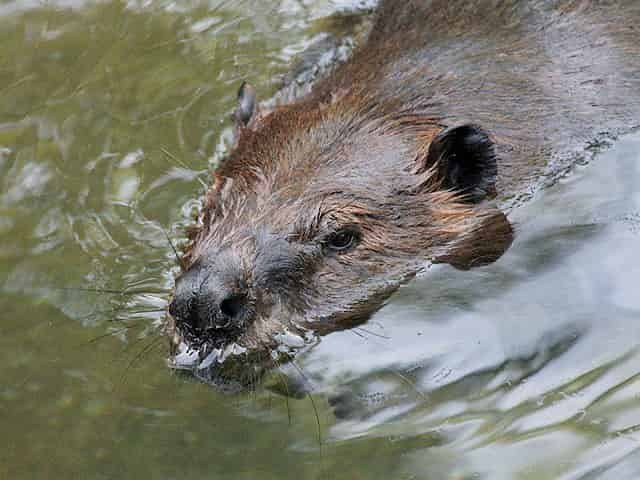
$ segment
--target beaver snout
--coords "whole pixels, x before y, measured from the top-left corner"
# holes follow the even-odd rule
[[[210,266],[197,264],[193,266],[176,281],[175,294],[169,306],[169,312],[173,319],[178,330],[189,340],[198,342],[211,341],[222,344],[237,337],[244,327],[251,322],[254,315],[254,310],[248,285],[242,279],[239,273],[230,268],[223,270]]]

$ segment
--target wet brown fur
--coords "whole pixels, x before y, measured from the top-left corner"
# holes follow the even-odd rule
[[[467,269],[496,260],[511,243],[512,229],[502,212],[489,203],[473,204],[458,192],[444,189],[437,162],[427,162],[431,141],[446,127],[471,122],[489,132],[496,145],[499,173],[494,193],[503,210],[519,202],[571,164],[593,139],[625,132],[640,122],[640,1],[555,0],[514,1],[510,0],[383,0],[370,35],[348,61],[315,86],[309,96],[254,116],[247,127],[240,128],[235,148],[214,176],[213,186],[207,193],[201,219],[183,259],[187,268],[218,251],[232,251],[250,281],[257,253],[257,231],[306,245],[317,236],[322,222],[342,225],[357,224],[363,234],[357,249],[340,256],[310,259],[300,274],[300,291],[285,303],[257,298],[258,318],[244,342],[252,347],[271,344],[273,332],[301,321],[321,333],[357,323],[374,311],[397,286],[416,272],[425,259]],[[368,286],[345,300],[345,291],[359,278],[376,275],[393,281]]]

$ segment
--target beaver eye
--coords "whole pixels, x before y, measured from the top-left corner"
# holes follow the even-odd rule
[[[330,236],[326,242],[326,246],[330,249],[337,252],[342,252],[349,249],[355,245],[358,240],[358,236],[355,232],[347,230],[343,230],[337,232]]]

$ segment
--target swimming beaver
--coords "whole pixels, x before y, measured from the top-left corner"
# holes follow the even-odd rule
[[[496,261],[512,243],[513,231],[503,211],[517,203],[575,161],[591,140],[624,132],[637,125],[640,111],[640,2],[634,0],[382,0],[370,33],[354,54],[302,98],[269,111],[259,109],[253,88],[244,83],[239,92],[236,145],[214,176],[199,222],[182,259],[183,273],[178,277],[170,307],[170,330],[174,341],[173,366],[196,368],[202,378],[219,385],[244,384],[279,360],[281,340],[314,332],[319,335],[365,322],[398,287],[431,263],[447,263],[464,270]]]

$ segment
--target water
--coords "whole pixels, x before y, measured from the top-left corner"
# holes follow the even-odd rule
[[[173,374],[165,367],[166,343],[159,331],[176,261],[165,235],[178,242],[223,145],[239,80],[247,77],[265,98],[275,93],[295,54],[322,37],[333,24],[326,17],[348,2],[302,1],[232,2],[216,11],[216,1],[38,2],[0,1],[0,292],[0,478],[72,478],[252,479],[256,478],[409,479],[640,479],[640,301],[637,286],[640,264],[640,132],[622,138],[511,215],[518,226],[518,239],[499,263],[465,273],[440,265],[404,288],[363,328],[331,334],[284,372],[313,392],[297,400],[263,390],[233,398]]]

